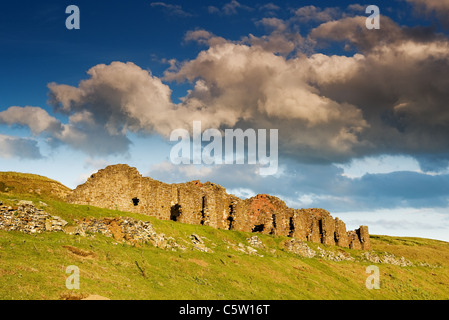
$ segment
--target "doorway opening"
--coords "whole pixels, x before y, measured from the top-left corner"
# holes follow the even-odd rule
[[[181,210],[181,206],[178,204],[174,204],[176,205],[171,206],[170,215],[170,220],[177,222],[178,220],[182,213]]]

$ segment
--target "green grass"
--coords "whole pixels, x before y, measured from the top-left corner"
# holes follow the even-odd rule
[[[40,197],[56,199],[63,199],[71,190],[60,183],[54,180],[41,176],[32,174],[13,172],[0,172],[0,192],[6,194],[17,196],[23,195],[25,196]]]
[[[380,290],[369,290],[365,287],[366,267],[374,263],[358,261],[335,262],[318,258],[302,258],[284,250],[282,244],[287,238],[267,235],[258,235],[267,248],[259,251],[264,257],[248,255],[233,249],[228,244],[247,244],[246,239],[252,234],[159,220],[147,216],[87,206],[69,204],[45,194],[16,194],[9,192],[0,194],[0,199],[9,204],[14,204],[13,199],[33,200],[39,207],[39,200],[48,204],[45,210],[66,220],[71,224],[77,219],[85,217],[108,217],[125,216],[151,221],[156,231],[174,237],[178,243],[187,246],[187,251],[172,251],[156,248],[150,245],[132,246],[98,234],[85,237],[52,232],[35,235],[0,231],[0,300],[39,299],[59,299],[69,296],[84,296],[95,294],[114,299],[277,299],[285,300],[296,299],[449,299],[449,243],[428,239],[381,236],[371,235],[373,250],[378,253],[389,252],[399,257],[403,256],[414,263],[425,262],[433,267],[416,266],[404,267],[377,263],[380,270]],[[65,286],[67,275],[65,271],[70,264],[80,268],[80,290],[68,290]],[[206,246],[212,249],[214,253],[204,253],[193,249],[189,237],[193,232],[204,238]],[[329,251],[343,250],[355,257],[360,256],[360,251],[307,243],[313,250],[319,246]],[[77,248],[89,254],[84,256],[73,253]],[[76,248],[70,251],[67,246]]]
[[[150,246],[138,247],[117,243],[110,238],[98,235],[88,238],[57,233],[46,233],[33,236],[15,232],[0,232],[0,299],[59,299],[66,294],[74,294],[65,288],[66,273],[65,268],[71,264],[80,267],[80,295],[97,294],[113,299],[321,299],[447,299],[449,280],[446,264],[440,268],[431,269],[424,267],[401,267],[389,265],[379,265],[381,272],[381,290],[367,290],[365,284],[367,263],[353,262],[335,262],[312,258],[301,258],[279,249],[274,256],[267,253],[263,257],[251,256],[219,246],[214,249],[215,253],[205,253],[189,250],[185,252],[167,251]],[[193,230],[201,236],[206,236],[210,242],[217,242],[225,236],[230,241],[240,241],[242,235],[203,227]],[[92,253],[92,256],[79,256],[66,249],[67,245]],[[179,234],[188,234],[192,231],[191,226],[178,224]]]

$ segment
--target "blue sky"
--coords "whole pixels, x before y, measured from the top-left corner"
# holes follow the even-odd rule
[[[19,1],[4,3],[0,14],[0,170],[36,173],[58,180],[73,189],[92,173],[110,164],[126,163],[136,167],[145,175],[167,182],[179,182],[197,179],[215,181],[241,197],[264,193],[277,195],[293,207],[322,207],[344,220],[350,229],[367,223],[371,233],[434,238],[449,241],[449,81],[448,1],[400,0],[375,2],[381,13],[380,30],[367,30],[365,26],[367,3],[356,1],[220,1]],[[255,165],[173,165],[169,158],[172,143],[168,139],[170,132],[177,128],[190,129],[193,120],[201,120],[204,128],[279,129],[279,171],[275,176],[259,176]],[[68,30],[65,26],[67,6],[74,4],[80,8],[80,30]]]

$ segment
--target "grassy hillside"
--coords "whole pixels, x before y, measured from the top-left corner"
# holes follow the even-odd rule
[[[47,203],[45,210],[66,220],[72,225],[75,219],[85,217],[111,217],[126,216],[151,222],[157,232],[174,238],[186,247],[185,251],[174,251],[157,248],[150,245],[129,245],[98,234],[92,234],[85,237],[55,232],[32,235],[15,232],[0,231],[0,299],[50,299],[79,298],[94,294],[113,299],[350,299],[449,299],[449,243],[429,239],[371,236],[373,253],[381,254],[386,252],[409,259],[414,265],[409,267],[365,261],[361,257],[362,251],[353,250],[308,243],[309,247],[315,250],[319,247],[329,252],[342,252],[353,257],[354,261],[334,261],[323,258],[304,258],[285,250],[283,243],[290,238],[257,234],[266,248],[257,250],[258,255],[250,255],[238,250],[239,243],[248,245],[247,238],[255,234],[214,229],[209,227],[183,224],[170,221],[163,221],[137,214],[69,204],[55,198],[53,194],[20,192],[20,197],[11,190],[0,194],[0,200],[7,204],[13,204],[15,199],[32,200],[39,207],[39,201]],[[365,287],[366,269],[370,265],[378,265],[380,272],[380,290],[369,290]],[[68,290],[65,285],[67,275],[65,271],[70,264],[80,268],[80,290]],[[204,244],[214,252],[201,252],[193,248],[190,238],[193,233],[204,239]],[[18,188],[27,185],[23,181],[19,183],[11,177],[8,183]],[[26,176],[39,186],[38,178]]]
[[[40,196],[46,198],[64,199],[71,190],[57,181],[38,175],[14,172],[0,172],[0,192],[12,195],[23,195]]]

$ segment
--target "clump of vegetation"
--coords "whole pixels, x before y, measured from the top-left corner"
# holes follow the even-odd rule
[[[5,193],[9,191],[11,191],[15,188],[12,186],[8,186],[2,181],[0,181],[0,192],[5,192]]]

